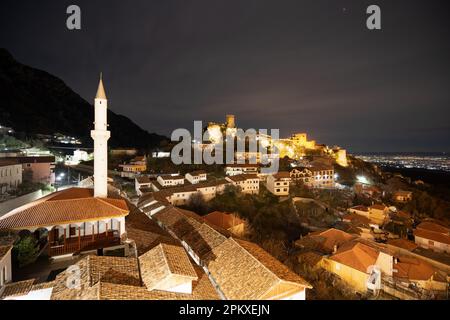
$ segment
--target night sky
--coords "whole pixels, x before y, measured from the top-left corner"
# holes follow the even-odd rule
[[[44,70],[61,78],[76,92],[91,103],[96,91],[99,71],[103,71],[105,85],[111,110],[127,116],[148,131],[169,135],[174,128],[193,128],[193,120],[224,121],[226,113],[234,113],[239,126],[245,128],[279,128],[283,137],[295,132],[305,132],[320,143],[341,145],[351,152],[372,151],[450,151],[450,25],[448,1],[351,1],[217,0],[101,1],[44,1],[2,0],[0,6],[0,46],[9,50],[19,62]],[[369,31],[366,27],[366,7],[371,4],[379,4],[382,12],[382,31]],[[66,27],[66,7],[71,4],[80,5],[82,13],[82,31],[69,31]]]

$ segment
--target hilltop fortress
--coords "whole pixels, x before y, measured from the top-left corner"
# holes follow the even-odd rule
[[[346,150],[336,146],[332,147],[322,144],[317,144],[315,140],[308,140],[307,133],[294,133],[291,137],[287,138],[274,139],[269,135],[258,133],[256,139],[261,141],[262,145],[270,147],[275,146],[279,151],[280,158],[286,157],[296,160],[298,160],[307,155],[313,154],[316,155],[327,155],[334,159],[339,166],[348,167],[347,155]],[[210,137],[210,141],[213,143],[217,142],[223,135],[228,134],[235,135],[237,129],[234,115],[227,114],[225,123],[209,122],[207,128]],[[248,158],[252,156],[259,160],[260,155],[250,155],[246,153],[246,154],[240,154],[236,157],[241,157]]]

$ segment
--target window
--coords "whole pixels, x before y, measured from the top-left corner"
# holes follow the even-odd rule
[[[434,241],[429,240],[428,243],[429,246],[434,246]]]

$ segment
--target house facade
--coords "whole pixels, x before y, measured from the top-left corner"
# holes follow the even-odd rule
[[[0,158],[0,195],[5,193],[9,191],[15,190],[22,182],[22,175],[23,171],[22,169],[22,165],[13,160],[6,158]]]
[[[413,196],[412,192],[410,191],[399,190],[393,194],[393,199],[395,202],[404,203],[408,202],[412,200]]]
[[[149,177],[144,175],[140,176],[135,177],[135,190],[138,196],[141,196],[143,193],[143,191],[150,190],[152,183]]]
[[[229,164],[225,166],[225,174],[228,176],[232,176],[242,174],[257,174],[259,170],[259,166],[255,164]]]
[[[183,176],[175,175],[168,175],[166,176],[158,176],[157,178],[157,182],[163,187],[168,187],[182,185],[184,184],[184,178]]]
[[[13,247],[12,244],[7,244],[9,245],[4,244],[2,245],[0,241],[0,294],[3,289],[4,286],[8,283],[12,281],[12,274],[11,255],[11,251]]]
[[[433,222],[425,221],[417,226],[414,232],[415,243],[420,247],[432,250],[436,252],[441,252],[450,253],[450,229],[442,225]]]
[[[187,181],[188,181],[192,184],[196,184],[207,180],[207,174],[205,171],[201,170],[197,171],[195,171],[188,173],[186,173],[185,177]]]
[[[258,194],[259,192],[259,186],[260,180],[258,176],[254,174],[240,174],[242,175],[237,175],[226,177],[226,180],[230,182],[233,185],[240,188],[241,192],[251,194]]]
[[[291,177],[289,172],[285,171],[282,171],[268,176],[267,179],[266,186],[268,190],[272,193],[277,196],[288,196],[289,194],[289,185],[291,181]]]

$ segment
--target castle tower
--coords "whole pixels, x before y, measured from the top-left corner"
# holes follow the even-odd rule
[[[235,116],[233,115],[229,114],[227,115],[226,116],[226,124],[227,128],[235,128]]]
[[[107,100],[102,80],[102,76],[100,73],[100,79],[97,92],[95,99],[95,115],[94,130],[91,130],[91,136],[94,141],[94,197],[107,197],[107,142],[110,137],[110,131],[106,130],[108,126],[107,121]]]

